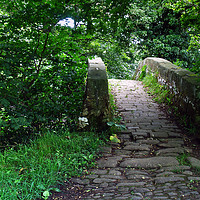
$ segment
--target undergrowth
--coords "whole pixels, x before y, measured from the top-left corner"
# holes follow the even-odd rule
[[[107,122],[107,124],[109,127],[107,131],[108,132],[110,132],[110,134],[114,135],[121,130],[125,130],[126,128],[126,126],[121,124],[121,120],[122,120],[120,113],[118,112],[116,103],[115,98],[111,91],[111,85],[109,85],[109,99],[111,110],[111,121]]]
[[[109,101],[111,109],[111,113],[113,117],[115,115],[117,111],[117,107],[114,96],[111,91],[111,86],[109,83],[108,87],[109,95]]]
[[[52,190],[58,191],[58,189],[51,187],[54,185],[73,176],[80,176],[84,173],[87,173],[87,169],[94,166],[99,146],[103,145],[104,142],[98,137],[97,133],[70,133],[67,131],[60,134],[52,132],[47,132],[27,145],[18,145],[14,148],[11,148],[0,152],[0,200],[16,200],[14,199],[28,200],[40,198],[46,199]]]
[[[143,78],[143,82],[146,88],[147,86],[148,88],[147,92],[152,95],[154,96],[154,100],[160,103],[162,103],[166,102],[170,104],[171,104],[171,101],[170,92],[167,88],[166,86],[162,85],[159,84],[156,77],[152,75],[147,75]]]
[[[177,159],[180,165],[185,165],[190,166],[190,162],[186,159],[191,155],[184,153],[182,155],[181,153],[178,157],[177,155]]]

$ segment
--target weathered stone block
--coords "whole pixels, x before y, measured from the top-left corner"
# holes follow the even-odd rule
[[[122,162],[121,161],[120,167],[130,167],[139,168],[150,169],[164,167],[176,165],[179,165],[178,161],[173,157],[153,157],[149,158],[136,158],[128,159]]]
[[[111,116],[110,106],[109,102],[108,83],[107,75],[105,66],[101,58],[97,58],[92,60],[88,60],[88,75],[86,85],[86,93],[84,103],[84,108],[82,113],[82,117],[84,117],[88,119],[89,124],[86,128],[90,130],[95,130],[100,131],[104,130],[107,126],[107,122],[110,120]]]
[[[191,166],[195,168],[200,169],[200,160],[196,158],[192,157],[188,157],[187,160],[190,162]]]

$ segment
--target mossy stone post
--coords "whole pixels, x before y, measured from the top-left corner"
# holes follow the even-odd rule
[[[109,121],[110,117],[110,108],[109,101],[108,82],[107,75],[105,65],[102,60],[101,58],[94,58],[96,59],[88,60],[88,73],[86,87],[86,93],[84,103],[84,107],[82,115],[82,117],[87,118],[88,120],[89,125],[86,126],[87,130],[95,130],[100,131],[105,130],[107,126],[107,122]]]

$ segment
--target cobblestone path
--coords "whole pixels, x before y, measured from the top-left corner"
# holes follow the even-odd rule
[[[192,150],[187,148],[184,144],[184,140],[178,127],[167,119],[164,112],[161,111],[158,106],[144,90],[141,82],[129,80],[113,80],[109,80],[116,98],[118,107],[123,119],[122,123],[126,124],[127,130],[121,132],[118,136],[121,140],[121,144],[114,144],[109,147],[103,148],[104,157],[98,160],[98,168],[91,171],[91,174],[82,179],[77,178],[72,179],[74,183],[84,187],[87,190],[93,192],[85,199],[89,200],[96,199],[105,200],[109,199],[118,200],[124,199],[131,200],[149,199],[147,200],[178,199],[200,199],[200,195],[197,189],[193,188],[193,183],[200,181],[200,177],[194,174],[193,170],[188,166],[179,164],[177,157],[191,152]],[[193,166],[199,165],[200,161],[190,156],[188,159]]]

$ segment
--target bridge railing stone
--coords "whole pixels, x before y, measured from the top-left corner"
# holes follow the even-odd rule
[[[146,74],[151,73],[156,74],[157,79],[159,83],[163,85],[167,85],[167,87],[170,91],[173,94],[174,98],[173,100],[181,112],[191,117],[191,118],[196,126],[200,127],[200,76],[193,73],[187,70],[181,68],[164,59],[160,58],[149,57],[140,62],[140,63],[138,68],[134,76],[134,79],[138,79],[144,69]],[[144,66],[147,66],[145,70]]]
[[[94,130],[101,131],[106,129],[107,127],[107,123],[110,119],[111,117],[111,113],[109,101],[108,82],[105,64],[103,62],[101,58],[97,58],[90,60],[89,58],[88,63],[88,73],[87,77],[86,88],[84,104],[83,108],[82,117],[79,119],[79,123],[82,119],[82,121],[87,120],[85,129],[90,130]]]

